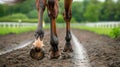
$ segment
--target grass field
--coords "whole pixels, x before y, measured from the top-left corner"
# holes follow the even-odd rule
[[[37,27],[30,27],[16,28],[9,28],[5,27],[7,28],[1,28],[0,26],[0,35],[5,35],[6,34],[13,33],[17,34],[30,31],[34,31],[36,28]],[[110,28],[95,28],[84,26],[77,26],[72,28],[75,28],[84,30],[88,30],[94,32],[98,34],[99,34],[107,35],[111,37],[113,36],[109,33],[113,30]],[[46,29],[50,28],[50,25],[49,24],[45,24],[47,25],[43,28]],[[61,27],[60,26],[60,28],[61,28]]]
[[[33,26],[31,27],[23,27],[17,28],[19,27],[16,28],[14,28],[10,27],[12,28],[4,27],[6,28],[0,27],[0,35],[4,35],[12,33],[17,34],[18,34],[31,31],[35,31],[37,27],[38,26]],[[47,25],[43,28],[45,29],[49,29],[50,28],[50,24],[45,24]]]
[[[111,33],[113,29],[111,28],[96,28],[84,26],[78,26],[80,27],[76,26],[78,27],[72,27],[75,28],[85,30],[91,31],[101,35],[106,35],[112,38],[114,38],[112,34]]]
[[[13,33],[17,34],[30,31],[33,31],[37,28],[35,27],[29,27],[17,28],[9,28],[5,27],[7,28],[1,28],[0,26],[0,35],[4,35],[8,34]]]
[[[115,38],[115,36],[116,35],[112,34],[113,30],[112,28],[96,28],[84,26],[71,26],[72,28],[86,30],[91,31],[101,35],[106,35],[112,38]],[[36,27],[30,27],[16,28],[6,28],[8,27],[4,28],[0,27],[0,35],[5,35],[10,33],[14,33],[17,34],[26,32],[31,31],[35,31],[36,29]],[[62,28],[67,26],[64,24],[60,24],[56,26],[58,27],[56,28]],[[49,29],[50,28],[50,24],[46,24],[44,28],[45,29]],[[118,33],[117,35],[119,35]]]
[[[113,28],[97,28],[85,26],[81,26],[80,24],[80,26],[76,25],[77,26],[72,26],[73,25],[75,25],[71,23],[71,27],[72,28],[86,30],[91,31],[101,35],[106,35],[112,38],[114,38],[114,35],[112,34]],[[57,24],[57,28],[66,28],[66,24],[64,23],[62,24]],[[50,28],[50,24],[46,24],[45,28],[47,29]]]

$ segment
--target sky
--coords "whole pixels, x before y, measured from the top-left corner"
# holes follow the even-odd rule
[[[1,0],[0,0],[0,3],[5,3]]]
[[[1,0],[0,1],[0,3],[3,4],[4,2],[5,1],[11,1],[11,2],[15,0]]]

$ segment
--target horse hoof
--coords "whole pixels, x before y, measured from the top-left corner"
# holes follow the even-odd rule
[[[73,50],[71,44],[69,45],[65,45],[63,52],[73,52]]]
[[[30,50],[30,54],[31,58],[38,60],[42,60],[44,57],[45,56],[45,52],[43,48],[39,48],[35,47]]]
[[[60,56],[60,51],[55,51],[57,52],[51,51],[50,52],[50,59],[58,59]]]
[[[69,49],[64,49],[63,52],[73,52],[73,49],[71,48]]]

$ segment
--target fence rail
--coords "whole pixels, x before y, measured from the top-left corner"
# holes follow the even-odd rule
[[[98,28],[109,28],[120,27],[120,22],[95,22],[93,23],[73,23],[72,22],[71,27],[75,27],[78,26],[76,27],[81,26],[86,26]],[[24,27],[37,26],[37,23],[27,23],[13,22],[0,22],[0,27],[4,27],[3,28],[7,27],[12,28],[10,27],[15,28]],[[57,23],[57,26],[60,27],[66,27],[66,24],[64,23]],[[44,22],[43,24],[43,28],[45,26]]]
[[[0,22],[0,27],[7,28],[5,27],[11,28],[15,28],[24,27],[37,26],[37,23],[24,23],[12,22]]]
[[[109,28],[120,27],[120,22],[95,22],[97,23],[93,22],[95,23],[85,23],[85,25],[90,27],[94,27],[99,28],[97,27],[104,28]]]

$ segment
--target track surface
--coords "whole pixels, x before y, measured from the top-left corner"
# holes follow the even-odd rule
[[[105,36],[98,35],[94,33],[86,31],[74,29],[71,30],[78,39],[78,41],[80,41],[83,47],[85,47],[86,50],[88,54],[88,58],[90,59],[90,63],[92,66],[93,67],[120,67],[120,42],[117,42]],[[49,50],[50,46],[49,44],[50,38],[49,30],[45,30],[47,35],[45,36],[44,41],[46,53],[45,58],[42,60],[40,60],[38,61],[31,58],[30,59],[29,52],[32,45],[31,44],[24,48],[13,51],[12,52],[1,55],[0,56],[0,67],[32,67],[69,67],[73,66],[74,63],[72,57],[73,57],[72,53],[64,53],[62,52],[65,42],[65,29],[58,29],[59,45],[62,55],[60,59],[56,59],[52,60],[49,59]],[[11,34],[4,36],[0,36],[0,50],[7,48],[9,48],[9,46],[14,46],[9,44],[16,44],[25,40],[26,39],[34,39],[33,34],[33,32],[28,32],[30,33],[26,33],[18,35]],[[72,43],[74,46],[73,40]]]

